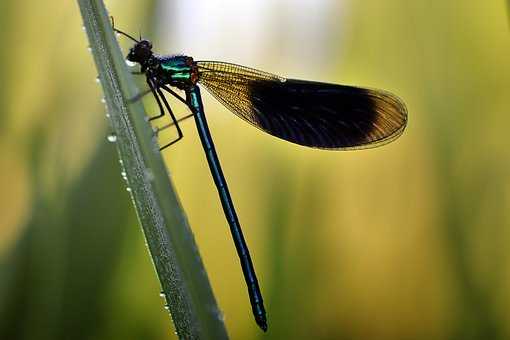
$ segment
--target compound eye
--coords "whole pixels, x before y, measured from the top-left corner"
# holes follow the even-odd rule
[[[152,49],[152,45],[150,41],[146,40],[142,40],[141,43],[142,46],[147,49]]]

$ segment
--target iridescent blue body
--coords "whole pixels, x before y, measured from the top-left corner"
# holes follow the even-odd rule
[[[257,323],[265,332],[267,329],[267,322],[262,297],[252,262],[230,194],[209,130],[203,107],[199,86],[194,86],[187,96],[195,113],[195,121],[203,148],[205,152],[209,167],[219,194],[221,203],[231,232],[241,265],[247,286],[253,313]]]
[[[152,43],[147,40],[138,40],[121,31],[115,30],[137,43],[130,49],[127,60],[139,63],[160,109],[160,115],[150,118],[155,119],[165,116],[164,104],[178,132],[178,138],[162,147],[166,148],[183,137],[178,122],[193,116],[212,176],[214,180],[241,264],[256,322],[265,331],[267,326],[262,297],[249,253],[207,124],[198,82],[237,116],[268,134],[299,145],[321,149],[341,150],[371,148],[391,142],[402,134],[407,122],[407,109],[400,99],[389,92],[346,85],[331,84],[284,78],[276,75],[235,64],[212,61],[194,61],[191,57],[179,55],[163,56],[152,53]],[[188,106],[192,113],[178,120],[164,97],[162,90],[172,95]],[[171,89],[173,87],[182,90],[187,94],[185,99]]]
[[[259,287],[254,268],[228,188],[215,148],[208,126],[203,107],[200,90],[197,84],[199,78],[198,67],[191,57],[179,55],[169,56],[163,56],[155,54],[151,51],[152,45],[148,40],[140,40],[130,51],[126,59],[139,63],[141,67],[141,72],[146,74],[147,82],[159,105],[163,115],[161,100],[165,104],[181,136],[175,141],[179,140],[182,135],[176,120],[160,89],[161,88],[171,91],[166,85],[185,91],[186,97],[184,101],[192,111],[200,138],[214,182],[217,188],[220,199],[231,233],[241,265],[256,323],[266,332],[267,324],[261,291]]]

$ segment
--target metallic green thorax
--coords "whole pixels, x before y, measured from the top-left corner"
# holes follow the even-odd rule
[[[174,79],[179,80],[179,79],[186,80],[191,78],[191,70],[189,66],[186,66],[176,65],[173,63],[167,63],[161,65],[163,69],[164,70],[169,72],[171,77]]]
[[[161,69],[163,76],[169,83],[180,82],[191,82],[193,73],[193,62],[191,58],[183,56],[174,56],[172,57],[161,60]]]

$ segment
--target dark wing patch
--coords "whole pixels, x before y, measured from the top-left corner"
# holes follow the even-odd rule
[[[211,94],[234,113],[258,128],[272,135],[300,145],[326,149],[354,149],[375,147],[392,141],[402,133],[406,125],[407,113],[405,106],[396,96],[384,91],[339,85],[288,79],[238,65],[216,62],[197,62],[199,69],[199,83],[203,84]]]

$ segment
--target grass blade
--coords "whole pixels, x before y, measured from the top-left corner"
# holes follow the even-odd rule
[[[78,0],[84,23],[103,89],[111,121],[112,128],[115,134],[111,139],[116,140],[120,161],[126,176],[134,204],[147,241],[148,247],[179,337],[185,339],[224,339],[228,337],[208,279],[186,218],[171,182],[161,156],[152,130],[146,119],[146,115],[140,102],[131,103],[129,99],[134,97],[138,92],[127,67],[111,27],[107,12],[101,0]]]

